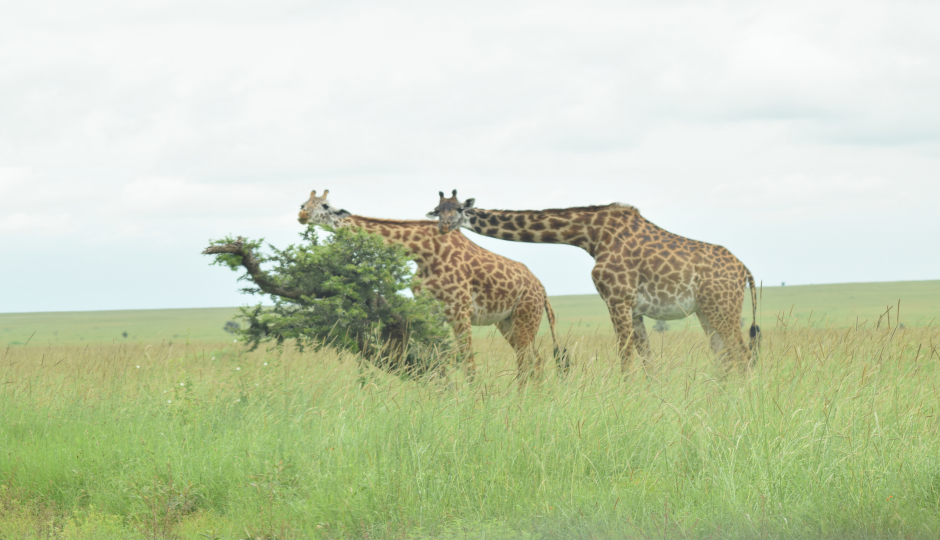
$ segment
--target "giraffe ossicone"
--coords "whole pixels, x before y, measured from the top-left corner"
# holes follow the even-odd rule
[[[451,198],[445,198],[444,193],[439,191],[440,202],[437,207],[426,215],[431,219],[438,219],[438,226],[441,234],[445,234],[453,230],[457,230],[465,225],[461,220],[463,215],[462,210],[466,210],[472,208],[475,203],[475,199],[471,198],[461,204],[457,198],[457,190],[453,189]],[[449,216],[447,219],[443,216]]]
[[[406,248],[417,265],[418,288],[412,288],[416,295],[426,291],[445,305],[444,315],[452,326],[470,377],[475,369],[472,351],[471,325],[495,325],[515,351],[520,383],[527,379],[532,370],[538,378],[542,369],[542,359],[537,350],[535,339],[544,311],[548,318],[556,360],[561,370],[567,371],[567,358],[558,348],[555,336],[555,316],[542,284],[525,265],[488,251],[473,243],[457,229],[447,234],[439,234],[439,222],[428,220],[403,221],[359,216],[331,206],[327,199],[328,190],[319,198],[314,190],[301,208],[298,219],[301,224],[328,225],[332,227],[356,227],[382,236],[386,242],[401,244]]]
[[[592,278],[596,288],[607,305],[620,347],[621,365],[624,372],[631,367],[633,348],[648,362],[650,354],[649,341],[642,317],[672,321],[696,313],[715,353],[742,366],[753,360],[760,330],[756,323],[756,295],[754,279],[750,271],[724,247],[693,240],[668,232],[645,219],[635,207],[622,203],[594,206],[522,211],[475,209],[472,198],[461,204],[454,190],[452,197],[445,199],[442,192],[439,204],[428,216],[438,218],[441,233],[462,227],[483,235],[510,241],[567,244],[582,248],[595,259]],[[751,288],[752,322],[750,330],[750,346],[746,345],[739,329],[744,293],[746,286]]]

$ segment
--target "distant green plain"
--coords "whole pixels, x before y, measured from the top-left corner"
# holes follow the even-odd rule
[[[894,282],[832,284],[758,288],[758,325],[769,328],[780,325],[821,328],[858,326],[873,327],[882,317],[882,324],[887,324],[888,314],[892,323],[897,323],[897,311],[900,306],[901,323],[910,326],[926,326],[940,322],[940,305],[940,280]],[[550,300],[558,317],[560,332],[571,330],[572,334],[611,333],[612,328],[605,304],[598,295],[552,296]],[[667,328],[671,330],[699,326],[695,316],[681,320],[667,321]],[[746,290],[743,316],[749,326],[751,317],[750,291]],[[647,327],[655,322],[647,319]]]
[[[222,329],[227,321],[236,320],[238,308],[186,309],[27,313],[0,313],[0,346],[17,345],[67,345],[120,342],[217,343],[233,339]],[[768,329],[780,325],[818,328],[860,326],[870,328],[878,324],[879,318],[886,324],[888,315],[895,324],[900,301],[900,322],[915,327],[937,324],[940,313],[940,280],[768,287],[760,289],[758,323]],[[598,295],[570,295],[550,298],[558,319],[557,332],[571,335],[609,334],[612,330],[606,307]],[[669,321],[667,329],[674,330],[697,326],[699,321],[692,317],[678,321]],[[495,332],[495,327],[476,328],[477,337]],[[747,293],[743,316],[750,322],[750,297]]]
[[[127,342],[134,343],[172,342],[182,344],[186,342],[221,342],[234,339],[222,329],[226,322],[235,318],[238,312],[237,308],[200,308],[194,309],[127,310],[115,311],[16,313],[0,314],[0,345],[21,345],[28,341],[30,345],[72,345]],[[127,337],[122,336],[127,331]]]

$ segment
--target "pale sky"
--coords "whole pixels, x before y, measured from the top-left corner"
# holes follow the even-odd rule
[[[332,203],[357,214],[404,219],[421,218],[437,204],[437,192],[456,188],[483,208],[530,209],[625,202],[668,231],[730,248],[765,285],[940,279],[940,31],[940,1],[560,1],[552,2],[158,1],[0,2],[0,312],[235,306],[258,300],[238,293],[237,276],[199,253],[210,240],[228,234],[263,237],[280,246],[298,240],[297,210],[311,189],[330,189]],[[593,293],[590,256],[574,247],[511,243],[466,234],[488,249],[528,264],[552,295]]]

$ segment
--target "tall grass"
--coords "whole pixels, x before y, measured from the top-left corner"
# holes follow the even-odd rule
[[[469,385],[457,370],[446,380],[406,380],[361,367],[354,358],[328,349],[300,354],[290,349],[248,353],[230,344],[214,348],[121,345],[6,349],[0,362],[0,538],[520,538],[590,538],[635,537],[679,538],[940,537],[940,408],[938,404],[938,329],[779,329],[765,330],[760,361],[749,373],[722,376],[698,329],[653,335],[655,353],[647,369],[621,376],[612,336],[595,336],[569,342],[574,367],[566,379],[549,370],[541,382],[520,389],[514,380],[514,356],[500,338],[477,340],[479,375]]]

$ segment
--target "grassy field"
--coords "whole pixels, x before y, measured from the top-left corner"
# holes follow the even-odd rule
[[[58,345],[86,345],[92,343],[211,343],[227,341],[230,336],[221,329],[238,314],[235,308],[39,313],[0,313],[0,346],[29,344],[35,346]],[[897,305],[900,301],[901,322],[909,326],[926,326],[940,314],[940,280],[930,281],[820,285],[762,288],[759,315],[761,327],[773,327],[784,322],[804,327],[872,327],[889,308],[892,323],[896,322]],[[598,295],[552,296],[551,301],[558,317],[558,330],[560,334],[587,335],[610,333],[612,329],[606,307]],[[668,322],[670,330],[698,326],[697,320],[692,317],[684,320]],[[495,327],[475,328],[475,336],[482,337],[495,333]],[[748,321],[750,317],[750,300],[748,294],[744,310]],[[542,332],[547,331],[547,325],[543,323]]]
[[[221,329],[234,310],[182,310],[0,316],[7,339],[30,343],[0,349],[0,539],[182,538],[187,539],[404,538],[937,538],[940,530],[940,327],[930,324],[940,282],[765,288],[762,303],[763,342],[757,364],[746,373],[722,371],[693,322],[674,323],[667,332],[651,334],[653,355],[647,367],[622,375],[602,304],[595,297],[560,297],[552,299],[563,325],[581,324],[567,335],[574,368],[566,378],[549,369],[541,382],[520,389],[514,380],[514,357],[504,341],[482,330],[475,343],[480,373],[472,384],[454,367],[446,380],[406,380],[360,365],[355,357],[327,349],[300,353],[290,348],[246,352]],[[901,298],[901,323],[878,316]]]
[[[500,339],[477,341],[481,372],[471,385],[454,369],[448,380],[405,380],[359,366],[354,358],[328,350],[301,354],[291,349],[247,352],[234,345],[111,344],[7,348],[0,357],[0,538],[232,538],[936,538],[940,533],[940,353],[940,329],[881,325],[881,329],[767,329],[760,359],[749,373],[723,376],[697,330],[652,335],[654,355],[647,370],[620,375],[610,336],[584,336],[572,344],[574,370],[564,379],[550,369],[541,382],[520,389],[513,380],[512,353]]]

